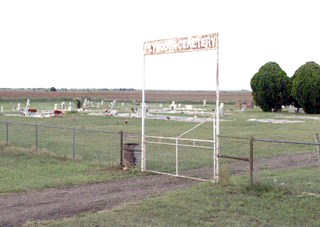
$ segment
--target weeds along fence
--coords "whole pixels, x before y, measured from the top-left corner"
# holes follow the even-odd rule
[[[0,122],[0,140],[4,142],[5,144],[34,150],[39,153],[43,152],[54,156],[87,161],[113,165],[120,165],[122,153],[122,132],[116,132],[104,130],[94,130],[73,128],[61,127],[47,125],[27,123],[7,122]]]
[[[286,183],[282,181],[296,182],[298,177],[299,178],[303,177],[305,171],[319,171],[320,163],[320,142],[318,134],[314,134],[314,136],[310,137],[304,141],[292,141],[277,139],[264,139],[252,137],[248,138],[219,135],[220,147],[219,153],[220,171],[220,176],[222,180],[236,175],[239,176],[243,176],[242,180],[254,182],[279,182]]]

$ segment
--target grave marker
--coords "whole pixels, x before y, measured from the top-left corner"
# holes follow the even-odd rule
[[[171,103],[170,108],[172,110],[176,110],[177,108],[177,104],[176,106],[175,101],[172,101],[172,105]]]

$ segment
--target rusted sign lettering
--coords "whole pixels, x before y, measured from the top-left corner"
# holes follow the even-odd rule
[[[148,41],[144,43],[144,54],[147,55],[151,55],[164,54],[175,53],[195,51],[206,50],[213,50],[217,49],[217,45],[218,33],[212,33],[214,34],[204,35],[200,35],[181,38],[165,39],[162,40]]]

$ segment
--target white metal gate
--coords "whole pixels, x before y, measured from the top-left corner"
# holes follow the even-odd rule
[[[162,174],[205,181],[215,182],[214,153],[214,140],[202,140],[198,139],[152,136],[145,136],[145,144],[147,152],[146,167],[145,171]]]

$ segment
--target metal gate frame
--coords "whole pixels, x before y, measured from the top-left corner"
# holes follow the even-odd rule
[[[157,144],[164,145],[175,146],[175,174],[173,174],[165,172],[152,170],[147,168],[147,165],[145,171],[149,172],[154,173],[172,176],[191,179],[195,180],[204,181],[214,182],[214,170],[213,172],[212,179],[208,179],[199,177],[193,177],[184,175],[179,173],[179,147],[186,147],[199,148],[212,150],[214,146],[214,142],[215,141],[211,140],[191,139],[189,138],[167,137],[155,136],[145,136],[145,144]],[[197,142],[201,142],[210,143],[213,145],[211,146],[206,146],[196,145]],[[192,145],[188,144],[183,144],[183,140],[185,142],[190,141],[194,143]],[[163,142],[160,140],[171,140],[174,142]],[[151,141],[151,139],[157,139],[160,141]]]
[[[146,76],[145,63],[145,59],[147,55],[156,55],[163,54],[180,53],[197,51],[212,50],[216,50],[217,55],[216,60],[216,108],[215,113],[213,119],[213,148],[213,182],[218,182],[219,178],[219,137],[220,131],[219,94],[219,37],[218,33],[214,33],[207,35],[201,35],[179,38],[168,39],[149,41],[144,42],[143,74],[142,106],[141,141],[141,172],[147,171],[146,166],[146,146],[145,123],[146,114],[145,91],[145,80]],[[178,145],[179,138],[184,135],[190,131],[190,130],[175,138]],[[180,176],[176,172],[176,176]],[[176,156],[178,153],[176,150]]]

